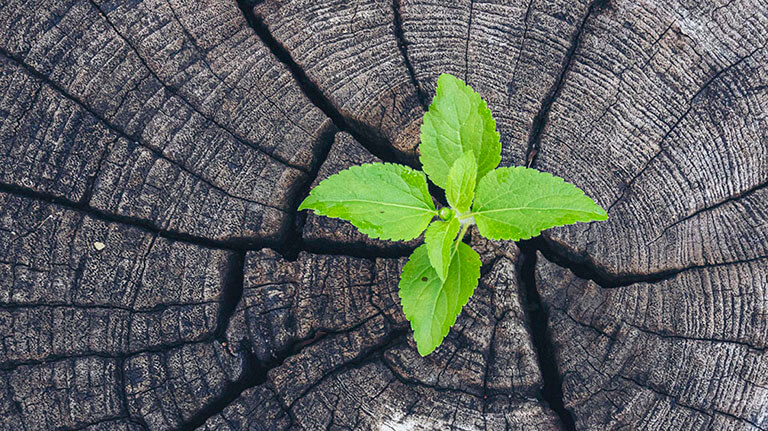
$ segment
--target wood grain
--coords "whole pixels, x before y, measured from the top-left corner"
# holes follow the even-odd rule
[[[704,1],[420,0],[189,0],[55,0],[40,2],[7,1],[0,5],[0,428],[11,430],[567,430],[768,430],[768,186],[768,3],[761,0]],[[490,243],[471,230],[468,239],[483,259],[481,282],[441,347],[425,358],[418,355],[397,295],[400,270],[420,239],[401,244],[368,239],[346,222],[295,211],[315,184],[353,165],[381,161],[418,166],[419,129],[440,72],[466,79],[487,101],[502,137],[502,166],[529,165],[575,183],[609,211],[609,221],[553,229],[526,243]],[[432,187],[438,207],[445,196]]]

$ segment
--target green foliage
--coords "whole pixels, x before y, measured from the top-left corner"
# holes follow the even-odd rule
[[[430,263],[437,273],[441,280],[445,280],[450,262],[453,243],[460,229],[460,223],[455,217],[449,221],[435,221],[428,227],[425,233],[425,244],[427,248]]]
[[[420,235],[437,213],[432,198],[429,193],[424,173],[401,165],[386,163],[375,163],[351,167],[328,178],[316,186],[300,206],[298,210],[311,209],[318,214],[348,220],[363,233],[373,238],[400,240],[410,240]]]
[[[470,226],[476,224],[479,233],[489,239],[517,240],[530,238],[549,228],[575,223],[607,219],[607,213],[579,189],[561,178],[524,167],[497,167],[500,162],[501,145],[494,119],[482,98],[458,78],[443,73],[438,80],[437,93],[424,117],[420,148],[424,173],[398,164],[379,163],[354,166],[329,177],[314,188],[298,209],[311,209],[319,214],[348,220],[362,232],[374,238],[408,240],[415,238],[425,231],[424,244],[416,248],[403,268],[399,285],[399,295],[405,316],[410,321],[419,353],[425,357],[439,346],[477,286],[480,275],[481,257],[462,240]],[[437,210],[427,188],[426,177],[445,190],[449,206]]]
[[[468,151],[473,153],[477,162],[477,178],[479,179],[498,166],[501,159],[500,135],[496,130],[496,124],[486,104],[474,90],[459,79],[449,74],[443,74],[438,78],[436,94],[424,117],[421,129],[420,158],[424,171],[432,182],[445,190],[449,181],[449,172],[455,161]]]
[[[399,295],[405,316],[410,321],[419,353],[424,357],[439,346],[477,286],[481,267],[480,256],[468,245],[460,242],[453,255],[445,280],[441,280],[430,263],[426,244],[419,246],[413,253],[403,269],[399,286]]]
[[[607,213],[589,198],[580,189],[558,177],[523,167],[507,167],[494,170],[484,177],[477,186],[476,196],[473,207],[474,220],[481,235],[487,238],[497,240],[515,240],[528,239],[539,234],[544,229],[581,222],[607,219]]]
[[[455,161],[449,172],[449,177],[446,189],[446,198],[450,206],[461,213],[466,213],[469,209],[473,200],[475,191],[477,175],[477,164],[473,153],[469,151]]]

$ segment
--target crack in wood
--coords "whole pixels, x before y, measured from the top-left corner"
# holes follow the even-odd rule
[[[226,132],[239,142],[251,148],[281,164],[298,170],[305,171],[303,167],[294,164],[268,151],[266,151],[253,142],[241,136],[212,117],[202,112],[185,96],[175,87],[168,84],[158,76],[156,72],[149,65],[133,42],[120,32],[104,11],[99,6],[94,0],[88,0],[91,5],[106,22],[109,26],[126,44],[134,53],[139,61],[160,84],[170,93],[182,100],[190,109]]]
[[[207,420],[225,409],[241,395],[245,390],[266,383],[268,371],[282,364],[288,355],[283,356],[273,361],[262,363],[255,356],[246,349],[242,349],[243,359],[243,375],[234,381],[230,382],[223,391],[221,395],[215,398],[198,410],[196,414],[180,424],[178,430],[187,430],[196,429],[204,425]]]
[[[177,430],[184,430],[195,429],[202,426],[210,418],[223,411],[246,390],[267,383],[269,371],[279,367],[289,358],[299,354],[306,349],[332,336],[351,331],[362,325],[362,323],[345,331],[325,332],[320,335],[312,334],[307,338],[295,341],[276,354],[269,361],[259,361],[255,354],[250,351],[243,340],[238,351],[244,358],[243,365],[244,375],[229,384],[222,394],[199,410],[195,415],[180,425]],[[394,329],[379,343],[362,353],[360,357],[331,368],[316,382],[308,386],[296,399],[291,405],[287,406],[281,404],[284,411],[291,415],[292,405],[320,384],[329,376],[343,368],[352,368],[358,365],[366,363],[374,358],[380,357],[383,352],[401,341],[407,334],[406,329]]]
[[[659,149],[629,181],[624,184],[620,196],[610,204],[606,211],[609,214],[613,207],[626,198],[627,194],[633,187],[638,178],[642,176],[653,163],[657,159],[666,151],[664,144],[666,141],[693,109],[696,101],[713,83],[733,69],[748,59],[754,56],[759,51],[768,47],[768,41],[767,43],[754,49],[746,55],[740,57],[734,62],[721,69],[700,86],[696,93],[689,99],[687,108],[661,138],[658,144]]]
[[[249,239],[216,240],[158,227],[152,222],[144,219],[109,213],[78,202],[74,202],[50,193],[37,191],[12,184],[0,183],[0,192],[20,197],[54,204],[86,215],[92,218],[109,223],[117,223],[153,233],[162,237],[203,247],[236,251],[258,249],[278,246],[278,242],[271,240],[262,240],[258,241]]]
[[[409,78],[416,91],[420,103],[425,112],[428,108],[429,104],[429,99],[422,89],[418,82],[413,65],[408,54],[408,43],[405,37],[401,12],[401,0],[393,0],[393,17],[394,33],[398,47],[408,72]]]
[[[576,431],[576,421],[572,411],[565,407],[562,388],[563,380],[555,356],[555,348],[548,330],[549,316],[538,291],[535,276],[537,260],[537,249],[528,242],[518,243],[521,252],[518,267],[520,290],[524,313],[527,321],[532,344],[535,350],[543,382],[542,397],[557,415],[567,431]]]
[[[585,254],[579,255],[573,252],[563,245],[558,244],[544,236],[540,236],[529,240],[522,241],[521,244],[526,244],[542,253],[547,260],[572,272],[580,278],[593,281],[602,288],[620,288],[639,283],[656,283],[671,279],[682,273],[693,270],[749,263],[768,259],[768,255],[727,261],[692,265],[655,272],[641,273],[629,273],[615,274],[608,271],[595,262],[593,257]]]
[[[418,169],[418,162],[397,151],[391,143],[380,133],[374,128],[344,116],[339,110],[325,95],[318,85],[312,81],[302,67],[294,60],[292,55],[272,34],[270,30],[261,17],[255,14],[250,2],[246,0],[238,0],[237,4],[247,22],[262,42],[278,60],[287,67],[304,95],[331,120],[337,129],[349,133],[365,148],[372,154],[386,162],[401,163]],[[322,164],[322,160],[318,160],[317,164]]]
[[[698,209],[692,213],[674,222],[662,230],[662,232],[650,243],[653,243],[660,239],[668,230],[703,213],[710,211],[732,202],[736,202],[757,192],[768,187],[768,181],[762,183],[740,192],[720,201],[705,207]]]
[[[471,35],[472,24],[474,9],[474,0],[470,0],[469,7],[469,14],[467,26],[467,31],[465,41],[464,59],[465,63],[464,79],[465,83],[468,82],[469,68],[469,47]]]
[[[549,114],[551,107],[560,94],[564,84],[565,78],[569,71],[577,50],[580,44],[585,27],[589,18],[608,6],[609,0],[593,0],[589,5],[587,11],[573,36],[569,47],[565,54],[562,67],[559,75],[552,88],[543,100],[540,108],[532,123],[531,132],[529,136],[528,147],[526,151],[525,165],[529,167],[534,167],[536,157],[539,151],[544,129],[548,120]]]
[[[248,198],[233,195],[219,186],[214,184],[209,180],[190,170],[175,160],[169,158],[161,152],[142,142],[140,137],[131,135],[99,114],[75,96],[71,94],[44,74],[25,62],[20,58],[0,47],[0,55],[12,62],[33,78],[41,82],[41,85],[46,85],[52,89],[58,94],[76,105],[90,115],[106,128],[118,137],[138,145],[156,157],[166,161],[183,172],[189,175],[196,180],[232,198],[274,209],[287,214],[288,209],[275,206],[274,204],[257,201]],[[93,193],[93,190],[87,190],[86,195]],[[108,152],[106,148],[104,153]]]
[[[221,295],[219,312],[216,327],[214,334],[214,339],[223,339],[242,296],[245,286],[244,278],[246,261],[246,252],[241,251],[230,258],[227,264],[227,268],[223,283],[223,287]]]
[[[410,246],[401,242],[393,242],[391,246],[386,248],[366,245],[356,245],[330,240],[322,240],[314,239],[309,241],[303,240],[300,249],[306,252],[318,255],[336,255],[363,258],[373,260],[380,258],[398,258],[410,256],[416,247]]]
[[[759,424],[750,420],[718,409],[706,410],[680,401],[679,397],[672,395],[657,387],[649,382],[643,382],[635,378],[622,375],[618,375],[618,377],[626,381],[631,382],[638,386],[649,390],[658,395],[670,400],[671,404],[678,405],[708,417],[713,420],[715,415],[719,414],[741,422],[745,422],[759,430],[765,431],[768,430]]]
[[[152,233],[161,237],[202,247],[232,251],[239,254],[249,251],[256,251],[268,248],[275,251],[288,261],[295,261],[301,251],[318,255],[334,255],[363,258],[373,260],[379,258],[396,258],[409,256],[413,249],[405,246],[386,249],[371,247],[356,247],[333,241],[313,241],[306,243],[300,238],[289,237],[282,241],[246,239],[238,239],[222,241],[192,235],[177,231],[160,228],[148,220],[108,213],[83,204],[79,202],[74,202],[50,193],[37,191],[11,184],[0,183],[0,192],[28,199],[54,204],[104,222],[121,224]],[[68,305],[51,303],[50,306]]]

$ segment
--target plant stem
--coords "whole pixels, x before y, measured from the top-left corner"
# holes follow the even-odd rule
[[[458,239],[455,243],[452,250],[451,255],[449,262],[452,261],[454,254],[457,252],[459,244],[463,239],[467,231],[470,226],[470,224],[463,224],[459,233]]]
[[[457,217],[459,220],[468,219],[466,218],[474,217],[475,213],[473,212],[467,212],[469,213],[462,214],[458,214]]]

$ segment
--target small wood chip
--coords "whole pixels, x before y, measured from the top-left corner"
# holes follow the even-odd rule
[[[98,242],[96,242],[93,243],[94,248],[98,251],[104,250],[103,249],[106,247],[105,243],[96,241]]]

